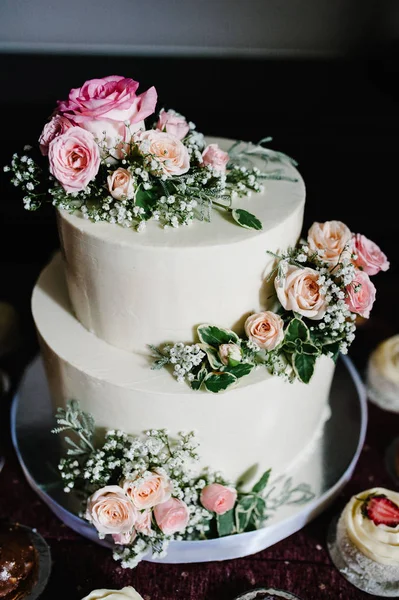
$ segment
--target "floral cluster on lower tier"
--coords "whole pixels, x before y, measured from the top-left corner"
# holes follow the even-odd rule
[[[229,212],[233,221],[246,228],[262,230],[262,223],[251,213],[232,204],[235,198],[262,191],[264,181],[270,179],[296,180],[283,173],[282,162],[296,162],[282,153],[263,147],[272,138],[264,138],[257,144],[234,144],[227,152],[214,143],[206,144],[203,134],[196,131],[194,124],[176,111],[161,109],[148,125],[144,121],[154,113],[158,95],[154,87],[139,95],[135,94],[140,83],[128,78],[114,75],[98,79],[88,80],[79,88],[70,90],[67,100],[60,101],[45,125],[39,139],[37,158],[30,156],[31,146],[26,146],[24,155],[14,154],[11,163],[3,169],[12,173],[12,183],[22,190],[25,209],[36,210],[45,201],[72,212],[80,208],[84,217],[96,221],[104,221],[143,231],[149,218],[157,221],[166,228],[188,225],[195,219],[210,221],[213,208]],[[280,167],[261,171],[252,160],[257,157],[265,164],[280,161]]]
[[[81,516],[94,526],[100,538],[113,538],[114,560],[119,560],[124,568],[133,568],[149,553],[154,558],[165,556],[170,540],[196,540],[220,537],[257,529],[262,526],[273,512],[283,504],[302,504],[312,499],[314,495],[308,485],[303,483],[293,487],[291,478],[284,481],[280,491],[274,486],[266,492],[271,470],[266,471],[249,491],[244,491],[226,480],[221,473],[206,469],[195,475],[189,465],[199,459],[193,432],[181,433],[174,439],[163,429],[148,430],[141,435],[133,436],[119,430],[107,430],[102,442],[96,445],[94,441],[95,425],[93,417],[81,410],[77,400],[70,400],[65,409],[58,408],[56,418],[58,425],[52,432],[58,434],[71,429],[76,440],[66,436],[65,440],[69,446],[66,456],[60,460],[59,468],[66,493],[75,493],[82,501]]]
[[[160,347],[150,346],[155,358],[152,368],[159,369],[172,364],[174,375],[179,382],[188,381],[195,390],[202,388],[215,393],[225,390],[247,375],[256,367],[262,365],[272,374],[281,376],[291,382],[297,379],[304,383],[311,381],[317,359],[320,355],[327,355],[335,361],[340,353],[345,354],[355,337],[357,315],[368,319],[376,296],[376,288],[369,277],[389,268],[389,263],[385,255],[377,245],[362,234],[353,234],[342,221],[328,221],[324,223],[315,222],[310,228],[306,240],[301,239],[295,247],[280,255],[273,254],[277,264],[267,278],[274,281],[277,307],[275,311],[264,311],[252,314],[245,321],[245,336],[240,336],[233,331],[210,324],[202,324],[197,329],[199,342],[192,344],[166,344]]]

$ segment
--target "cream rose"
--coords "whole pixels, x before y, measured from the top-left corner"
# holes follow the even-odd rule
[[[89,595],[85,596],[82,600],[143,600],[142,596],[131,586],[127,586],[119,590],[103,589],[97,589],[92,591]]]
[[[122,487],[127,496],[130,498],[136,508],[140,510],[151,508],[166,501],[171,497],[172,485],[168,477],[160,471],[149,472],[145,475],[134,480],[123,480]]]
[[[106,534],[121,534],[131,532],[137,518],[137,511],[121,487],[115,485],[111,485],[98,489],[88,500],[85,518],[93,524],[99,533]]]
[[[307,240],[310,250],[316,252],[320,251],[320,258],[332,266],[338,263],[343,252],[350,249],[352,245],[352,234],[348,227],[342,222],[333,220],[322,223],[316,222],[309,228]]]
[[[272,350],[283,340],[284,336],[283,327],[284,329],[284,323],[280,316],[270,311],[265,311],[251,315],[246,319],[245,326],[245,332],[249,339],[262,349]]]
[[[117,200],[130,199],[134,196],[134,184],[133,179],[130,173],[127,169],[122,168],[118,168],[111,174],[107,178],[107,182],[109,191],[112,197]]]
[[[153,533],[152,526],[152,515],[151,510],[145,510],[141,512],[138,512],[138,516],[135,525],[136,531],[145,535],[150,535]]]
[[[152,170],[159,170],[167,176],[181,175],[187,172],[190,167],[190,162],[187,147],[176,137],[166,132],[156,129],[140,132],[135,138],[139,148],[139,152],[148,158],[152,169],[152,163],[151,158],[155,159],[156,166]]]
[[[285,309],[294,311],[310,319],[319,320],[324,316],[327,306],[325,296],[321,291],[318,283],[319,275],[317,271],[307,267],[299,268],[292,265],[287,265],[287,270],[283,276],[275,278],[275,286],[278,298],[280,302]]]

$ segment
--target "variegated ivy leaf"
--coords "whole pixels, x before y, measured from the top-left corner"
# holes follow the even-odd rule
[[[323,345],[322,350],[323,354],[329,355],[330,353],[334,362],[336,362],[340,353],[340,342],[334,342],[336,343],[326,344],[328,345]]]
[[[233,374],[226,372],[219,372],[217,373],[211,373],[205,378],[204,383],[207,390],[214,393],[217,393],[226,389],[230,386],[237,382],[237,378]]]
[[[217,530],[219,537],[223,537],[235,533],[234,509],[232,509],[221,515],[216,515]]]
[[[217,349],[207,344],[200,344],[201,349],[206,353],[209,362],[213,370],[219,370],[223,368],[223,364],[220,359]]]
[[[261,230],[263,226],[260,220],[255,216],[247,211],[239,208],[232,211],[232,216],[237,223],[243,227],[248,229]]]
[[[217,327],[217,326],[206,324],[201,324],[197,329],[198,334],[200,341],[204,343],[214,347],[218,347],[222,344],[233,343],[237,343],[240,341],[238,335],[234,332],[230,330]]]
[[[298,378],[304,383],[309,383],[314,371],[316,359],[316,355],[298,353],[293,355],[293,364],[294,370]]]
[[[302,343],[301,345],[301,349],[302,353],[314,355],[318,355],[320,354],[320,350],[315,345],[308,343]]]
[[[208,371],[204,365],[197,374],[197,376],[191,383],[191,388],[195,390],[199,390],[207,375],[208,375]]]
[[[304,342],[309,339],[309,330],[305,323],[301,320],[296,318],[291,320],[285,332],[285,336],[284,340],[287,342],[293,342],[295,343],[298,339]]]
[[[249,494],[240,497],[236,505],[235,510],[235,518],[237,534],[238,533],[244,532],[248,525],[251,519],[253,511],[256,507],[257,503],[257,496],[253,494]]]
[[[252,371],[255,365],[251,363],[241,363],[235,366],[224,367],[222,371],[230,373],[232,374],[238,379],[247,375]]]

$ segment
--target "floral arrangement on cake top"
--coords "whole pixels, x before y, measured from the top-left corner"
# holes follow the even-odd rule
[[[233,331],[210,324],[202,324],[197,328],[198,342],[193,344],[180,343],[163,345],[159,347],[150,346],[155,359],[153,368],[158,369],[172,365],[174,375],[179,382],[188,381],[194,390],[202,388],[215,393],[225,390],[236,383],[258,366],[264,366],[271,374],[280,376],[291,382],[297,379],[308,384],[313,374],[317,358],[324,354],[336,361],[339,353],[346,354],[355,336],[357,315],[368,319],[376,296],[376,289],[370,277],[389,268],[387,257],[375,243],[362,234],[355,234],[341,221],[328,221],[324,223],[314,222],[308,232],[307,239],[301,239],[295,247],[280,255],[273,254],[277,264],[267,278],[274,279],[277,306],[274,312],[270,310],[252,314],[245,320],[245,335],[241,337]]]
[[[263,181],[270,179],[296,180],[283,174],[280,167],[264,173],[253,162],[254,157],[261,158],[265,162],[281,160],[296,164],[294,160],[282,153],[263,147],[272,138],[264,138],[257,144],[236,142],[227,152],[214,143],[207,145],[203,134],[197,132],[194,124],[176,111],[162,109],[155,115],[157,93],[154,87],[137,96],[139,83],[130,78],[115,75],[98,79],[87,80],[80,88],[72,89],[67,99],[59,101],[49,120],[45,125],[39,139],[40,150],[36,159],[30,156],[31,146],[25,146],[23,155],[14,154],[11,163],[3,169],[12,173],[12,183],[22,189],[25,209],[37,210],[43,202],[50,201],[55,206],[72,212],[79,209],[85,217],[94,221],[104,221],[143,231],[149,218],[158,221],[163,227],[188,225],[195,219],[210,221],[212,209],[227,211],[235,222],[246,228],[258,230],[263,229],[258,217],[232,204],[235,198],[263,191]],[[151,116],[153,120],[148,124],[144,121]]]
[[[66,493],[75,493],[82,501],[81,516],[96,529],[100,538],[109,540],[114,559],[120,561],[123,568],[133,568],[147,555],[157,558],[165,556],[169,543],[173,540],[205,540],[259,529],[281,505],[306,503],[315,497],[307,483],[294,485],[290,476],[267,489],[271,471],[267,470],[249,491],[244,491],[241,484],[234,486],[219,473],[207,469],[195,474],[189,465],[199,460],[194,432],[181,433],[173,440],[165,429],[152,429],[134,437],[119,430],[107,430],[101,444],[94,443],[95,424],[91,415],[82,411],[77,401],[71,399],[65,409],[59,408],[56,415],[57,426],[52,433],[73,432],[75,440],[65,437],[68,446],[67,455],[60,460],[59,469]]]

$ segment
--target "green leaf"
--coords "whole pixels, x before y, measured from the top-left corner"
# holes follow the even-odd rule
[[[285,342],[293,342],[295,343],[298,339],[302,341],[307,341],[309,338],[309,330],[305,323],[301,320],[296,318],[291,320],[285,332]]]
[[[222,515],[216,515],[217,529],[219,537],[230,535],[235,533],[234,510],[233,508]]]
[[[336,343],[326,344],[328,345],[323,345],[322,349],[322,353],[326,355],[330,353],[332,353],[332,358],[334,362],[336,362],[340,353],[340,342],[334,342]]]
[[[296,344],[294,342],[288,341],[289,342],[284,342],[284,351],[291,353],[297,352],[298,349]]]
[[[226,389],[233,384],[237,382],[237,378],[233,374],[225,372],[221,372],[217,373],[210,373],[205,379],[205,386],[209,392],[217,393]]]
[[[258,230],[262,230],[262,223],[257,217],[245,210],[237,208],[232,211],[232,216],[236,222],[244,228]]]
[[[224,367],[223,372],[227,372],[232,374],[238,379],[249,374],[251,372],[255,365],[251,363],[239,363],[238,365],[229,367]]]
[[[249,523],[252,515],[252,513],[256,506],[257,500],[257,496],[250,494],[243,496],[238,500],[235,510],[235,515],[236,527],[237,533],[244,532]]]
[[[201,341],[202,342],[211,346],[217,347],[222,344],[231,343],[235,343],[239,342],[239,337],[233,331],[206,324],[201,324],[197,329],[198,335]]]
[[[319,349],[315,346],[313,344],[307,343],[303,343],[302,346],[302,352],[306,354],[317,355],[321,354],[320,353]]]
[[[257,494],[263,491],[265,488],[269,480],[271,472],[271,469],[267,469],[269,470],[265,471],[257,483],[253,486],[252,491]]]
[[[216,370],[220,370],[223,366],[223,364],[220,359],[217,349],[207,344],[201,344],[200,346],[201,348],[206,354],[212,369]]]
[[[208,375],[208,371],[204,365],[199,371],[197,374],[196,379],[194,379],[191,383],[191,388],[195,390],[199,390],[207,375]]]
[[[136,205],[144,209],[144,217],[147,221],[152,215],[152,209],[154,208],[157,201],[157,198],[152,191],[143,189],[144,188],[140,185],[136,193],[135,200],[135,205]]]
[[[316,360],[316,356],[307,354],[293,354],[293,364],[294,370],[299,379],[304,383],[309,383],[310,380],[313,374]]]

